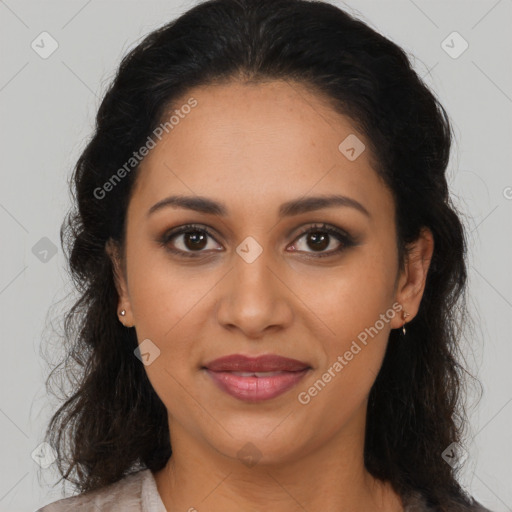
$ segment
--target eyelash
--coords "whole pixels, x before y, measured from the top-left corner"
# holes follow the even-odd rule
[[[341,244],[339,248],[327,252],[307,253],[309,257],[318,258],[333,256],[350,247],[356,245],[355,241],[348,233],[324,223],[319,225],[316,224],[307,228],[298,235],[295,240],[298,240],[307,234],[314,232],[322,232],[335,237]],[[167,232],[158,240],[158,243],[171,253],[181,256],[194,258],[201,257],[201,251],[183,251],[178,249],[174,249],[169,246],[169,242],[174,238],[182,234],[195,231],[206,234],[211,238],[216,241],[215,237],[206,226],[194,224],[188,224]]]

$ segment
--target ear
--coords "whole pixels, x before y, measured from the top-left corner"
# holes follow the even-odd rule
[[[117,242],[110,238],[105,245],[105,250],[111,260],[113,269],[114,280],[119,299],[118,302],[118,315],[121,322],[127,326],[133,326],[133,316],[130,303],[126,279],[122,267],[122,261],[120,248]],[[126,312],[124,316],[119,315],[122,310]]]
[[[397,288],[395,300],[402,305],[404,311],[408,313],[405,322],[410,322],[417,315],[425,287],[427,275],[430,265],[434,249],[434,238],[430,229],[423,227],[419,236],[415,241],[410,244],[406,258],[405,267],[400,276]],[[392,328],[399,328],[404,324],[404,320],[401,314],[394,317],[391,323]]]

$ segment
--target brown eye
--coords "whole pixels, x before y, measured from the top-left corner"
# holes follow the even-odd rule
[[[212,252],[208,249],[219,251],[218,247],[210,241],[216,242],[209,230],[204,227],[192,225],[186,225],[170,231],[166,233],[159,239],[159,243],[167,250],[172,253],[180,256],[191,257],[198,257],[205,253]],[[211,247],[207,248],[210,242]]]
[[[184,245],[185,245],[187,249],[194,250],[200,250],[204,248],[207,244],[207,235],[199,231],[190,231],[183,234]]]
[[[301,234],[296,240],[293,245],[299,252],[303,252],[307,254],[311,254],[315,257],[323,257],[332,256],[356,244],[353,238],[347,233],[337,228],[325,224],[318,226],[313,226]],[[304,239],[304,243],[299,243],[300,239]],[[305,245],[305,250],[300,247]],[[332,248],[326,251],[330,247]]]
[[[322,251],[326,249],[329,245],[330,235],[318,231],[308,233],[306,238],[308,245],[316,251]]]

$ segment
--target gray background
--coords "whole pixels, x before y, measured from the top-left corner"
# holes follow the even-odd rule
[[[61,497],[61,487],[50,487],[56,480],[55,464],[43,470],[31,456],[42,440],[47,420],[57,404],[47,398],[44,382],[48,369],[41,353],[41,343],[54,342],[49,354],[58,359],[59,340],[51,326],[70,303],[63,300],[70,289],[59,239],[59,228],[69,205],[67,178],[93,126],[93,119],[100,100],[122,56],[146,34],[190,7],[194,3],[173,1],[79,0],[40,1],[0,0],[0,138],[2,146],[0,212],[2,243],[0,278],[0,306],[3,355],[0,374],[0,511],[29,511]],[[413,55],[415,68],[438,95],[452,119],[457,135],[448,172],[455,202],[464,211],[470,246],[470,303],[477,335],[465,340],[466,365],[483,382],[483,399],[475,406],[475,389],[469,389],[470,416],[468,461],[460,482],[483,504],[495,511],[512,511],[512,428],[512,378],[510,373],[512,313],[512,273],[510,269],[512,250],[512,182],[511,163],[512,73],[510,68],[512,0],[444,1],[414,0],[333,2],[354,13]],[[30,46],[33,41],[48,50],[51,41],[40,42],[44,30],[58,42],[58,49],[45,60]],[[463,41],[452,32],[456,31],[470,46],[459,56]]]

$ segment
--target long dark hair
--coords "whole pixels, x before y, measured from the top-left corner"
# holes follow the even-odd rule
[[[284,80],[307,85],[312,91],[327,99],[336,111],[349,117],[370,142],[374,168],[394,195],[400,268],[404,267],[408,244],[416,239],[424,226],[434,234],[435,247],[419,312],[407,326],[406,343],[398,330],[392,330],[383,365],[370,392],[364,458],[369,473],[392,484],[400,495],[419,490],[437,510],[455,510],[472,502],[455,478],[460,468],[444,461],[441,453],[453,443],[462,445],[467,418],[462,391],[467,371],[459,364],[461,328],[467,321],[466,298],[466,237],[460,217],[451,201],[445,176],[453,134],[446,111],[412,68],[404,50],[343,10],[324,2],[300,0],[209,0],[194,7],[179,18],[152,32],[125,56],[99,108],[92,138],[79,158],[72,177],[73,206],[61,227],[61,241],[79,297],[65,317],[66,358],[59,365],[74,375],[73,390],[51,419],[45,437],[58,453],[57,464],[62,477],[84,492],[105,486],[146,467],[156,472],[165,465],[171,454],[166,408],[152,388],[143,366],[133,352],[137,345],[136,333],[119,322],[112,264],[104,248],[110,238],[124,247],[125,214],[139,167],[135,166],[104,197],[97,191],[123,166],[192,87],[232,81]]]

